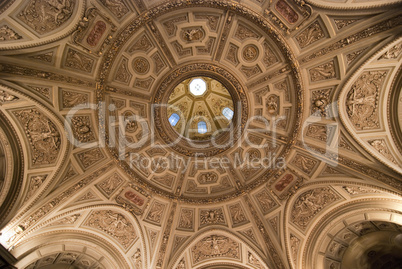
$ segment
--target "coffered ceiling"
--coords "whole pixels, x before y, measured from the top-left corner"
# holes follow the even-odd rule
[[[170,268],[174,269],[229,268],[355,268],[398,266],[401,256],[390,249],[401,249],[402,216],[401,67],[402,49],[401,28],[401,1],[253,0],[229,1],[195,0],[166,2],[157,0],[65,0],[61,1],[43,0],[10,1],[0,3],[0,243],[17,258],[16,268],[136,268]],[[167,102],[180,108],[186,120],[193,114],[206,119],[212,138],[192,137],[180,140],[180,126],[172,127],[168,119],[173,112]],[[197,99],[186,88],[193,78],[202,78],[215,88]],[[232,108],[234,116],[230,123],[211,119],[220,115],[224,107]],[[375,241],[391,241],[383,253],[375,248]],[[215,130],[232,128],[213,137]],[[362,262],[356,265],[350,257],[358,257]]]

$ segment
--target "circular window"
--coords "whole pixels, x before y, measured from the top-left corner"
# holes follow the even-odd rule
[[[174,130],[182,136],[189,139],[198,141],[203,140],[208,140],[227,130],[231,124],[234,113],[234,107],[232,97],[224,85],[217,80],[207,77],[192,77],[182,81],[174,88],[169,97],[167,106],[169,122]]]

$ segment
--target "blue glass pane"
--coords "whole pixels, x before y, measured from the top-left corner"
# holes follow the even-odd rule
[[[231,120],[232,119],[234,114],[233,110],[229,109],[231,108],[225,107],[222,112],[223,115],[229,120]]]
[[[174,113],[169,117],[169,121],[172,126],[175,126],[180,119],[180,116],[178,114]]]
[[[203,134],[207,132],[207,127],[206,122],[202,121],[201,120],[198,124],[198,133]]]

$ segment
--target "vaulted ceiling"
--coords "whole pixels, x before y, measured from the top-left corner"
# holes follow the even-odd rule
[[[165,2],[157,0],[41,0],[9,1],[0,4],[0,242],[17,259],[16,268],[170,268],[174,269],[207,268],[331,268],[397,268],[402,254],[402,75],[401,0],[248,0],[230,1],[194,0]],[[166,108],[170,97],[182,112],[205,117],[212,133],[225,124],[212,118],[228,106],[235,111],[230,130],[216,136],[216,140],[199,138],[182,139],[168,121],[172,111]],[[193,78],[204,77],[215,89],[198,100],[185,89]]]

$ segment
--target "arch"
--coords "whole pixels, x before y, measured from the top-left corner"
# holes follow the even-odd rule
[[[57,254],[70,252],[90,256],[105,268],[130,268],[129,263],[119,251],[105,239],[88,232],[72,230],[58,230],[39,234],[25,241],[14,248],[11,252],[18,260],[16,266],[19,268],[23,268],[36,261],[47,256]]]
[[[317,253],[324,253],[328,245],[328,239],[322,238],[322,234],[327,234],[327,230],[334,227],[338,228],[345,223],[342,222],[342,215],[349,215],[354,219],[357,215],[356,213],[359,209],[362,213],[360,217],[363,221],[372,208],[384,208],[384,212],[398,211],[402,202],[402,198],[400,194],[392,190],[385,188],[377,182],[370,182],[363,184],[355,178],[326,178],[325,182],[321,181],[307,184],[298,190],[286,203],[284,214],[284,232],[286,249],[289,265],[293,268],[324,268],[324,263],[317,265],[312,263],[318,262],[319,258]],[[307,223],[293,224],[294,210],[295,206],[305,199],[307,194],[313,194],[318,196],[329,194],[324,192],[320,193],[314,193],[315,189],[330,188],[330,197],[339,197],[334,200],[328,199],[329,203],[323,206],[321,202],[324,200],[315,201],[311,200],[306,203],[313,202],[312,207],[318,209],[310,212],[306,215]],[[372,215],[375,216],[381,221],[390,220],[390,215],[386,216],[380,216],[375,213]],[[317,245],[323,242],[327,243],[322,249],[316,250]],[[330,232],[332,238],[334,233]],[[308,248],[314,248],[314,251]]]
[[[375,53],[361,66],[353,73],[342,87],[339,96],[339,117],[343,125],[347,131],[354,139],[362,147],[371,155],[383,164],[399,173],[402,173],[402,157],[398,148],[400,148],[400,143],[391,132],[392,126],[388,114],[389,114],[387,100],[392,92],[392,87],[393,81],[397,81],[398,71],[401,67],[401,57],[392,58],[387,56],[389,51],[402,42],[402,38],[397,38],[380,49]]]
[[[253,266],[266,269],[270,267],[265,263],[267,259],[261,251],[255,249],[239,236],[228,230],[221,227],[212,226],[210,227],[204,228],[187,240],[187,242],[178,249],[172,258],[167,268],[174,268],[179,267],[180,264],[186,264],[187,268],[195,268],[199,269],[216,268],[222,269],[225,268],[254,268]],[[223,246],[231,246],[226,248]]]
[[[11,211],[17,210],[14,206],[22,187],[24,172],[24,165],[23,152],[21,144],[15,130],[1,110],[0,113],[0,147],[2,148],[4,171],[3,180],[0,186],[0,228],[3,228],[6,223],[10,219],[9,215]]]
[[[343,231],[347,230],[351,226],[360,225],[365,222],[388,223],[393,223],[398,225],[402,225],[402,211],[397,210],[401,208],[402,201],[379,199],[368,198],[349,202],[338,207],[323,215],[319,222],[315,225],[302,246],[299,250],[303,253],[297,268],[323,268],[328,269],[332,266],[340,266],[344,254],[349,244],[339,239]],[[330,260],[327,256],[328,251],[332,252]],[[341,246],[338,244],[342,242]]]

